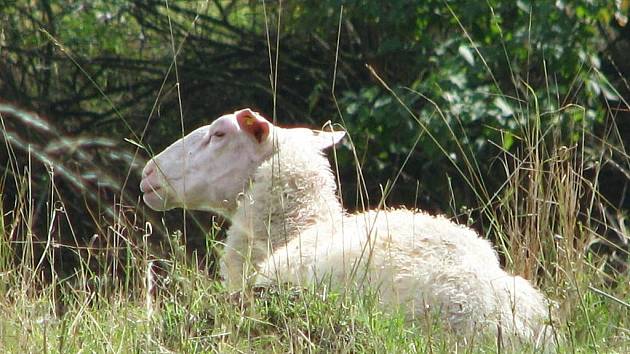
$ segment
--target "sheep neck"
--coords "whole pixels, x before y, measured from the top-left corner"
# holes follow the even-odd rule
[[[255,267],[272,253],[300,235],[303,230],[324,223],[331,225],[340,219],[343,211],[336,194],[336,184],[328,161],[323,155],[321,151],[304,148],[298,142],[292,145],[285,143],[267,160],[256,170],[250,184],[233,217],[226,244],[225,264],[234,271],[242,272],[245,262]]]

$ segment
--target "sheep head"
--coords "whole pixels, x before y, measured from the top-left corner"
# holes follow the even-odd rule
[[[259,114],[249,109],[244,109],[220,117],[211,124],[199,128],[174,143],[149,161],[143,170],[140,188],[143,193],[143,201],[154,210],[165,210],[181,207],[197,210],[222,211],[232,209],[237,194],[243,190],[248,178],[259,164],[272,154],[272,145],[269,136],[274,126]]]
[[[181,207],[193,210],[208,210],[222,213],[228,216],[234,211],[238,194],[244,191],[256,169],[287,141],[299,142],[300,148],[307,146],[320,150],[335,144],[344,136],[344,132],[321,132],[304,128],[286,129],[276,127],[258,113],[247,108],[220,117],[211,124],[197,129],[174,143],[150,160],[144,168],[140,188],[143,193],[143,200],[150,208],[161,211]]]

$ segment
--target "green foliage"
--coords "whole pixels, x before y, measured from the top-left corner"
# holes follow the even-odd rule
[[[626,58],[630,32],[624,23],[629,1],[409,1],[204,1],[0,1],[0,97],[40,115],[2,105],[2,165],[0,220],[0,349],[29,352],[42,350],[177,351],[451,351],[458,342],[437,326],[408,326],[398,314],[380,313],[373,299],[309,289],[271,291],[238,303],[203,272],[181,260],[187,255],[178,243],[202,240],[200,249],[214,247],[215,238],[207,238],[207,215],[143,212],[138,196],[138,179],[143,160],[185,133],[236,107],[251,106],[282,123],[318,126],[329,120],[345,125],[354,145],[340,149],[338,164],[346,205],[359,209],[364,188],[369,195],[368,203],[376,204],[396,179],[387,203],[461,212],[496,241],[509,267],[538,280],[561,303],[563,350],[622,351],[628,347],[628,308],[590,290],[589,284],[599,284],[599,277],[582,256],[591,236],[604,235],[591,220],[602,195],[616,200],[600,204],[627,214],[627,128],[628,66]],[[159,294],[141,296],[150,256],[134,242],[148,239],[152,224],[158,234],[172,235],[168,229],[184,229],[177,240],[163,246],[170,260]],[[627,303],[627,276],[620,276],[619,288],[605,290]],[[604,216],[601,229],[622,231]],[[68,304],[63,313],[57,311],[59,292]],[[479,350],[496,350],[491,341],[480,344]],[[356,178],[357,162],[366,181]]]
[[[278,74],[276,93],[277,118],[280,123],[306,123],[320,125],[326,121],[343,122],[356,143],[357,155],[364,158],[364,174],[373,185],[393,179],[402,163],[411,153],[400,187],[411,191],[420,179],[422,194],[439,201],[448,195],[447,176],[461,179],[454,165],[475,156],[481,172],[496,175],[490,162],[503,148],[513,152],[520,147],[529,118],[525,111],[555,112],[569,105],[584,106],[585,130],[603,122],[611,103],[620,102],[619,83],[608,59],[616,49],[609,43],[617,35],[625,2],[557,1],[476,2],[462,1],[323,1],[314,2],[250,3],[235,1],[224,3],[142,1],[48,2],[39,4],[3,2],[3,51],[8,63],[18,68],[0,81],[8,98],[48,112],[66,132],[99,132],[102,127],[110,127],[113,135],[148,144],[154,152],[180,134],[181,126],[188,131],[233,108],[250,105],[271,116],[274,101],[269,74]],[[386,82],[427,128],[426,133],[367,69],[366,64]],[[454,185],[463,203],[472,203],[471,191],[458,180]],[[353,169],[342,165],[342,181],[353,181]],[[394,194],[393,202],[411,204],[415,201]],[[351,160],[349,152],[342,152],[342,162]],[[372,203],[379,197],[378,188],[373,188]],[[144,137],[147,116],[152,121]],[[183,103],[180,123],[179,94]],[[542,124],[556,124],[553,118]],[[332,98],[333,89],[339,108]],[[171,65],[177,60],[177,72]]]

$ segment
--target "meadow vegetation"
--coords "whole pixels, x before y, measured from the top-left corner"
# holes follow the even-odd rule
[[[630,352],[630,285],[628,231],[630,160],[627,150],[630,88],[623,49],[630,45],[626,0],[598,6],[587,0],[571,2],[486,2],[473,5],[459,1],[392,2],[352,1],[340,7],[337,1],[272,3],[261,2],[99,1],[81,3],[69,1],[0,2],[0,122],[2,126],[0,162],[0,350],[4,352],[492,352],[505,351],[496,338],[479,337],[461,341],[431,317],[406,322],[401,314],[380,311],[376,294],[331,292],[324,285],[306,289],[286,285],[229,294],[216,277],[216,262],[227,221],[205,213],[175,211],[159,214],[146,210],[138,196],[139,171],[147,158],[185,133],[234,107],[253,106],[281,124],[297,123],[318,126],[329,119],[348,130],[349,139],[331,156],[345,206],[356,211],[379,205],[405,205],[442,213],[492,239],[506,269],[530,280],[559,306],[550,310],[559,352]]]

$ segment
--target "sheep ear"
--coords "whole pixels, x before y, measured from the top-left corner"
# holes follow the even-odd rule
[[[316,145],[319,149],[323,150],[335,145],[339,143],[346,134],[344,131],[313,131]]]
[[[243,131],[244,131],[253,137],[258,143],[262,143],[266,139],[269,134],[270,128],[270,124],[264,117],[248,108],[234,112],[239,126]]]

